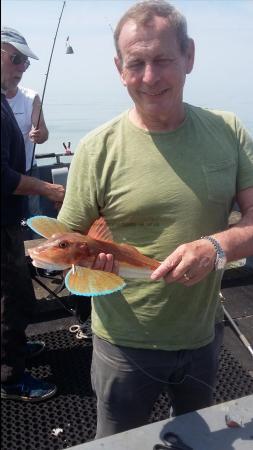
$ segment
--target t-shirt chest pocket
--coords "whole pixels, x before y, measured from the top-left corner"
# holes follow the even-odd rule
[[[205,176],[207,192],[208,199],[213,202],[223,204],[231,202],[236,192],[236,165],[234,161],[226,161],[228,160],[203,165],[203,171]]]

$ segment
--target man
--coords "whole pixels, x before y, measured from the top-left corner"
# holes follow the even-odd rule
[[[25,149],[23,137],[4,93],[14,84],[14,80],[19,80],[25,68],[29,63],[28,57],[38,59],[28,46],[26,40],[17,30],[5,29],[1,43],[1,132],[1,176],[2,180],[1,217],[1,244],[2,248],[1,259],[1,353],[1,398],[29,401],[39,401],[51,397],[56,391],[56,386],[34,378],[29,374],[25,372],[25,358],[34,356],[43,350],[44,343],[38,343],[26,342],[25,329],[29,322],[36,303],[31,279],[26,262],[20,223],[23,216],[23,206],[26,195],[44,195],[58,206],[62,202],[64,195],[64,188],[60,185],[56,185],[25,175]]]
[[[6,97],[17,121],[24,138],[26,157],[26,174],[39,178],[37,165],[33,154],[35,145],[44,143],[48,138],[48,130],[45,123],[39,95],[31,89],[22,86],[18,86],[22,78],[24,72],[26,71],[30,64],[18,66],[19,73],[18,76],[12,79],[12,84],[6,92]],[[36,195],[28,195],[27,210],[25,213],[25,218],[42,214],[41,213],[40,204],[40,196]],[[1,31],[1,40],[7,44],[12,42],[11,46],[17,48],[18,42],[13,41],[13,34],[15,37],[15,31],[7,27],[3,27]],[[38,237],[34,233],[30,232],[31,237]]]
[[[134,102],[133,108],[91,133],[81,141],[71,164],[66,194],[58,219],[74,230],[86,230],[97,217],[104,216],[116,240],[136,246],[144,254],[164,262],[153,272],[150,281],[127,281],[127,287],[121,292],[94,299],[92,313],[93,345],[92,382],[97,398],[97,438],[147,424],[155,400],[167,385],[175,415],[181,414],[211,405],[222,335],[219,299],[220,284],[226,261],[236,260],[253,253],[253,142],[233,113],[206,110],[183,103],[183,92],[186,75],[192,71],[194,60],[194,41],[188,37],[185,18],[173,7],[163,0],[140,2],[129,9],[119,22],[114,33],[117,54],[115,62],[122,81]],[[240,206],[243,218],[232,228],[228,230],[228,217],[235,198]],[[95,267],[102,270],[115,271],[112,255],[101,254]]]

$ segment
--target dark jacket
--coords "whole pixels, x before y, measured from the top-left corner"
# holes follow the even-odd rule
[[[23,217],[25,206],[25,197],[20,195],[14,195],[13,193],[16,189],[20,181],[21,174],[25,174],[25,147],[23,137],[12,111],[4,95],[1,93],[1,226],[12,225],[18,225]]]

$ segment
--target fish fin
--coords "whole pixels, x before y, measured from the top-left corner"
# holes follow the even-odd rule
[[[111,232],[106,222],[104,217],[100,216],[97,220],[96,219],[89,229],[87,235],[92,238],[97,240],[112,241],[113,241],[113,237]]]
[[[142,255],[137,248],[129,244],[122,243],[117,245],[121,246],[120,247],[128,251],[128,252],[137,254],[142,256]]]
[[[131,245],[123,243],[119,244],[118,245],[124,253],[124,255],[127,259],[127,257],[134,258],[136,261],[136,267],[138,268],[143,267],[147,267],[147,265],[150,269],[155,270],[160,264],[156,259],[148,257],[144,255],[135,247]],[[130,266],[134,265],[133,263],[131,264],[130,262]]]
[[[29,218],[27,221],[27,225],[35,232],[46,238],[50,238],[53,234],[60,233],[70,232],[73,230],[71,230],[65,225],[58,221],[57,219],[45,216],[38,216],[40,215]]]
[[[97,296],[110,294],[114,292],[118,291],[124,288],[125,284],[123,279],[114,273],[91,269],[86,268],[78,266],[75,266],[75,271],[71,270],[66,274],[65,280],[65,284],[68,290],[72,293],[76,295],[89,296]]]

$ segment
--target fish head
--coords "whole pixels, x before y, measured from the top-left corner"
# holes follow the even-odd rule
[[[85,266],[85,261],[89,267],[88,261],[90,254],[88,245],[84,235],[77,233],[58,233],[53,235],[44,243],[39,245],[39,246],[28,249],[29,255],[33,261],[33,266],[49,270],[63,270],[69,268],[72,264]]]

